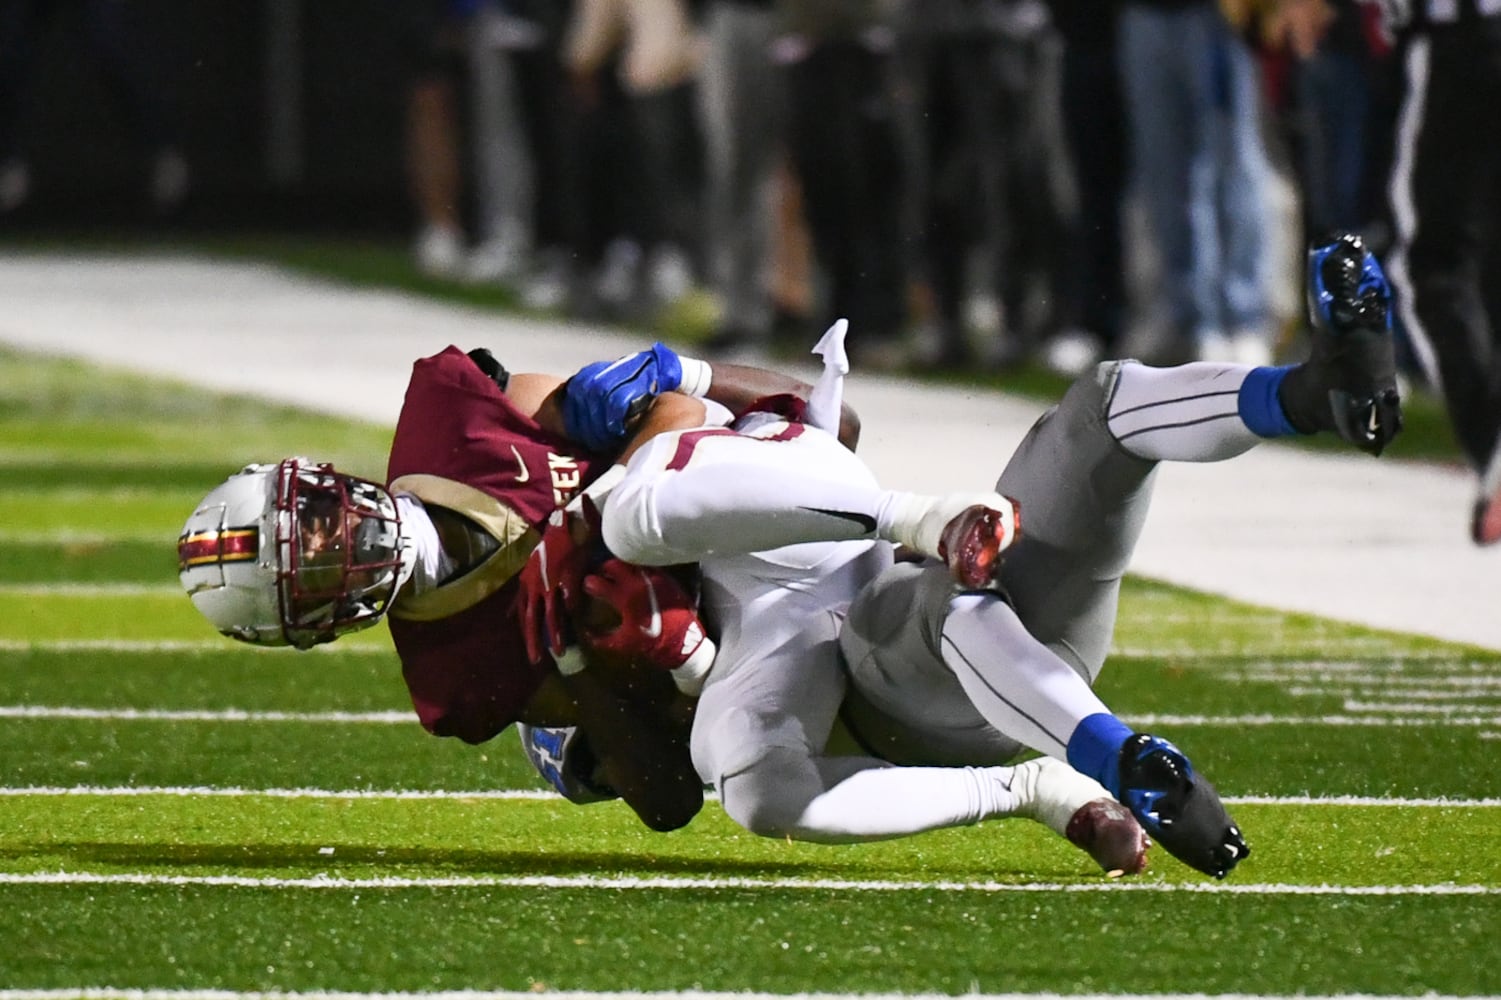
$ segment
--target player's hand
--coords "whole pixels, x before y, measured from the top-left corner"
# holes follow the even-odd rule
[[[682,383],[682,367],[678,356],[662,343],[656,343],[650,349],[614,360],[587,365],[571,377],[565,385],[562,405],[564,425],[569,437],[594,451],[612,452],[621,446],[636,423],[659,394],[677,389]]]
[[[582,584],[599,534],[599,514],[586,496],[580,514],[574,515],[562,510],[555,511],[548,523],[541,540],[519,572],[519,591],[517,605],[527,655],[532,663],[539,663],[547,651],[558,657],[565,651],[569,639],[568,620],[581,604],[584,592]]]
[[[1327,0],[1279,0],[1266,15],[1262,24],[1263,42],[1274,52],[1286,50],[1300,60],[1306,60],[1316,55],[1330,26],[1337,16],[1336,12]]]
[[[585,629],[582,639],[591,652],[602,652],[633,664],[671,671],[687,663],[707,639],[692,595],[669,573],[661,568],[636,566],[611,557],[583,580],[584,593],[613,611],[611,626]]]

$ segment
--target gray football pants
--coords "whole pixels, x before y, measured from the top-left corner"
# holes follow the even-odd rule
[[[1077,380],[1059,404],[1038,419],[1003,470],[995,489],[1020,503],[1022,535],[1005,557],[1001,582],[1026,629],[1093,684],[1103,666],[1112,639],[1120,587],[1148,511],[1157,463],[1128,454],[1107,430],[1105,417],[1122,363],[1108,362],[1097,367],[1094,378]],[[970,765],[1007,762],[1022,749],[1019,743],[992,728],[975,709],[940,655],[940,639],[955,591],[946,567],[932,563],[900,563],[886,570],[853,601],[839,641],[851,682],[842,715],[851,735],[867,750],[896,763]]]

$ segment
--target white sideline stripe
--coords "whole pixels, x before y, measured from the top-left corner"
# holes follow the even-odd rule
[[[1362,670],[1374,663],[1443,664],[1470,665],[1477,662],[1473,654],[1463,650],[1443,650],[1406,649],[1398,656],[1392,656],[1388,650],[1389,640],[1383,637],[1359,637],[1298,644],[1299,648],[1314,652],[1314,656],[1301,656],[1292,661],[1272,663],[1265,659],[1274,648],[1274,644],[1258,645],[1256,639],[1248,639],[1234,650],[1222,649],[1208,652],[1187,644],[1164,644],[1160,646],[1113,646],[1110,652],[1110,659],[1186,657],[1185,670],[1220,671],[1226,669],[1224,660],[1233,660],[1240,664],[1233,669],[1257,669],[1297,671],[1337,669],[1354,669],[1355,663],[1349,658],[1359,656]],[[1144,615],[1135,620],[1160,621],[1162,616]],[[1250,664],[1242,663],[1248,657],[1254,658]]]
[[[253,652],[262,655],[287,655],[287,650],[233,642],[222,637],[191,640],[65,639],[38,640],[0,639],[0,652],[27,652],[31,651],[74,652],[170,653],[175,652]],[[377,653],[389,651],[390,647],[377,641],[343,641],[336,647],[331,644],[322,644],[303,651],[298,655],[338,655],[358,653]]]
[[[1354,699],[1346,699],[1341,706],[1348,712],[1390,712],[1402,714],[1426,714],[1463,717],[1474,717],[1479,713],[1495,710],[1495,705],[1444,704],[1436,705],[1419,703],[1414,701],[1362,701]]]
[[[1388,798],[1365,796],[1250,796],[1223,796],[1223,802],[1234,805],[1271,805],[1275,806],[1294,805],[1372,807],[1427,808],[1461,807],[1470,808],[1501,808],[1501,798],[1460,799],[1439,797],[1421,798]]]
[[[562,991],[531,992],[467,990],[423,992],[276,991],[242,991],[199,989],[124,989],[109,987],[81,987],[73,989],[0,989],[0,1000],[195,1000],[536,1000],[540,996],[552,1000],[956,1000],[953,994],[914,993],[910,994],[878,993],[844,994],[832,993],[787,993],[683,991],[622,991],[618,992]],[[1147,994],[965,993],[962,1000],[1312,1000],[1309,995],[1234,994]],[[1414,1000],[1407,996],[1344,993],[1318,995],[1317,1000]],[[1455,995],[1424,993],[1421,1000],[1476,1000]]]
[[[216,638],[199,640],[133,640],[111,639],[81,640],[38,640],[0,639],[0,652],[50,651],[55,652],[120,652],[124,653],[187,652],[222,650],[226,648],[224,640]],[[250,650],[256,647],[246,646]]]
[[[1291,672],[1283,676],[1242,674],[1236,679],[1247,682],[1274,683],[1290,685],[1285,691],[1290,694],[1325,694],[1374,688],[1404,690],[1413,689],[1422,690],[1444,688],[1469,689],[1482,688],[1501,688],[1501,677],[1489,676],[1449,676],[1428,674],[1398,675]]]
[[[158,875],[146,873],[39,872],[35,873],[0,873],[0,885],[118,885],[340,890],[506,888],[648,890],[767,889],[884,892],[918,891],[1000,893],[1090,893],[1094,892],[1217,893],[1263,896],[1501,896],[1501,886],[1468,884],[1343,886],[1338,885],[1129,882],[1121,880],[1101,880],[1077,883],[1025,883],[721,877],[539,876],[334,878],[324,875],[305,878]]]
[[[1128,715],[1128,721],[1142,727],[1175,726],[1229,727],[1295,725],[1413,727],[1501,726],[1501,715],[1454,717],[1405,717],[1389,715],[1285,715],[1255,714],[1239,716],[1177,715],[1173,714]]]
[[[10,583],[0,584],[0,596],[17,597],[74,597],[177,596],[184,594],[182,588],[178,583],[63,583]]]
[[[1458,677],[1446,678],[1417,676],[1384,680],[1330,676],[1323,678],[1286,678],[1274,681],[1284,694],[1295,697],[1341,697],[1344,711],[1350,711],[1349,702],[1360,698],[1389,699],[1408,698],[1419,701],[1438,699],[1476,699],[1476,709],[1496,711],[1501,705],[1495,700],[1501,697],[1501,677],[1490,678]],[[1245,683],[1259,683],[1254,679],[1243,679]]]
[[[61,706],[0,705],[0,718],[176,721],[354,723],[394,724],[415,722],[415,716],[409,711],[348,712],[300,712],[268,710],[223,709],[219,710],[113,709]],[[1440,717],[1409,717],[1332,715],[1272,715],[1216,716],[1155,714],[1131,716],[1130,721],[1143,728],[1165,726],[1235,727],[1285,725],[1446,727],[1467,726],[1501,726],[1501,715],[1454,716],[1439,713]],[[201,648],[192,644],[183,644],[184,649]]]
[[[0,787],[0,797],[130,797],[153,796],[186,797],[254,797],[302,799],[435,800],[562,800],[558,794],[550,790],[530,789],[438,790],[344,790],[309,788],[281,788],[259,789],[238,787],[186,786],[40,786]],[[1501,798],[1462,799],[1437,797],[1425,798],[1389,798],[1366,796],[1253,796],[1225,796],[1223,801],[1231,805],[1423,808],[1501,808]],[[706,792],[706,798],[717,800],[717,793]]]
[[[452,800],[488,799],[497,800],[563,800],[555,791],[540,789],[426,790],[338,790],[309,788],[287,789],[283,788],[255,789],[232,787],[99,787],[93,786],[35,787],[0,787],[0,797],[126,797],[149,796],[194,797],[255,797],[297,799]]]
[[[113,720],[133,721],[296,722],[348,724],[352,723],[403,724],[418,725],[417,717],[412,711],[322,712],[257,711],[236,709],[205,710],[127,709],[105,709],[59,706],[35,706],[13,705],[0,707],[0,718]]]
[[[164,545],[164,551],[169,551],[160,532],[136,531],[90,531],[67,528],[26,531],[0,529],[0,543],[43,544],[104,544],[126,542],[153,542]]]

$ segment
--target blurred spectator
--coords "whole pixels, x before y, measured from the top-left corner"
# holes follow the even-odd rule
[[[1412,0],[1405,19],[1394,23],[1406,87],[1398,118],[1390,191],[1396,243],[1389,263],[1401,318],[1419,361],[1434,386],[1442,392],[1456,438],[1479,478],[1471,521],[1472,539],[1483,546],[1501,541],[1501,318],[1494,279],[1501,264],[1501,147],[1496,144],[1494,124],[1501,108],[1501,4],[1493,0]]]
[[[988,352],[996,360],[1024,358],[1041,331],[1074,324],[1061,284],[1070,228],[1067,162],[1061,129],[1059,88],[1061,49],[1042,0],[932,0],[908,5],[902,36],[910,41],[922,178],[921,244],[934,307],[936,354],[925,360],[940,367],[965,367],[976,360],[966,316],[971,295],[983,291],[999,307],[1004,324],[1000,341]],[[984,259],[984,281],[971,288],[972,262]]]
[[[514,280],[524,273],[533,247],[539,201],[538,160],[550,165],[548,137],[539,124],[548,86],[560,88],[560,74],[545,75],[549,58],[556,64],[556,46],[561,30],[560,5],[544,0],[427,0],[414,4],[402,3],[411,57],[407,112],[407,168],[412,200],[420,220],[414,253],[418,269],[434,277],[488,281]]]
[[[1063,43],[1061,108],[1076,196],[1077,212],[1062,293],[1078,305],[1078,326],[1061,330],[1045,347],[1043,360],[1053,371],[1076,376],[1104,357],[1119,357],[1128,308],[1125,284],[1122,217],[1129,167],[1126,115],[1117,58],[1117,0],[1050,0],[1054,23]]]
[[[774,58],[786,68],[789,106],[788,141],[819,273],[826,291],[819,299],[820,322],[843,316],[851,322],[848,349],[855,364],[869,368],[894,368],[906,362],[904,338],[908,319],[903,214],[905,188],[891,80],[893,38],[891,5],[880,0],[781,0],[779,7],[784,34],[775,43]]]
[[[579,137],[586,124],[570,84],[563,48],[574,5],[572,0],[507,0],[507,7],[521,14],[540,35],[540,44],[508,49],[508,61],[529,151],[530,230],[525,233],[532,252],[516,282],[523,303],[533,309],[554,310],[567,307],[579,297],[579,257],[588,240],[590,207],[581,193],[587,190],[585,148]],[[497,277],[506,280],[505,268],[497,268]]]
[[[1273,333],[1269,293],[1270,248],[1267,221],[1270,168],[1260,132],[1262,93],[1259,71],[1249,47],[1213,0],[1125,0],[1119,15],[1118,56],[1126,97],[1134,186],[1142,200],[1160,273],[1160,299],[1166,303],[1172,342],[1156,352],[1158,362],[1197,358],[1263,365],[1270,359]]]
[[[1365,12],[1375,8],[1355,0],[1306,0],[1312,30],[1301,30],[1288,16],[1288,6],[1275,7],[1264,21],[1265,35],[1274,57],[1281,52],[1290,61],[1284,70],[1287,81],[1283,98],[1288,106],[1302,206],[1305,241],[1332,230],[1370,232],[1372,222],[1381,216],[1378,175],[1370,169],[1376,97],[1377,59],[1386,53],[1373,51],[1373,44],[1386,48],[1372,37]]]
[[[154,209],[167,213],[180,207],[188,192],[190,168],[183,154],[173,96],[154,74],[162,65],[161,45],[146,41],[133,17],[134,9],[126,0],[0,0],[0,215],[20,208],[29,199],[33,182],[25,141],[29,90],[43,31],[59,24],[80,35],[103,75],[108,97],[148,158],[147,194]]]
[[[697,88],[706,164],[707,245],[706,262],[710,286],[717,295],[723,316],[707,348],[715,354],[767,347],[773,331],[774,309],[769,289],[776,168],[784,150],[785,95],[780,69],[771,62],[771,48],[778,26],[774,0],[708,0],[704,14],[705,51]]]
[[[411,41],[406,126],[407,173],[412,201],[419,218],[414,254],[416,266],[431,277],[457,278],[462,275],[466,257],[466,241],[462,204],[464,181],[460,104],[468,49],[467,32],[480,0],[420,0],[399,5],[409,22],[403,36]]]
[[[549,12],[561,6],[548,0],[492,0],[479,6],[467,33],[470,89],[470,116],[474,166],[477,244],[467,257],[466,276],[474,281],[510,281],[520,278],[528,265],[534,246],[542,171],[537,169],[539,160],[545,160],[544,136],[539,134],[535,105],[547,99],[537,88],[548,84],[544,63],[550,39],[554,51],[562,23],[549,23]],[[549,82],[556,87],[562,82],[555,73]]]
[[[700,250],[699,157],[692,87],[701,52],[685,0],[578,0],[564,50],[577,95],[591,117],[591,130],[613,128],[622,159],[605,165],[604,181],[615,184],[616,229],[605,246],[594,292],[610,316],[636,319],[685,296],[696,284],[696,256]],[[624,95],[624,103],[611,102],[612,93]]]
[[[816,263],[803,205],[801,188],[788,156],[779,157],[773,179],[770,276],[769,289],[773,313],[773,332],[778,340],[791,341],[798,350],[806,348],[808,336],[817,336],[823,329],[813,330],[816,310]]]

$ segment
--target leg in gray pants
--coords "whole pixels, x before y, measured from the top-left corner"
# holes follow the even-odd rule
[[[1122,363],[1110,362],[1098,367],[1094,378],[1077,380],[1059,404],[1035,423],[998,480],[997,490],[1020,502],[1022,537],[1006,556],[1001,582],[1024,630],[1092,684],[1103,665],[1113,632],[1120,586],[1146,517],[1157,463],[1128,454],[1108,431],[1104,418]],[[945,566],[903,563],[888,569],[854,600],[841,635],[841,646],[852,680],[843,716],[852,736],[872,752],[899,763],[970,764],[1007,761],[1022,749],[1020,742],[987,722],[942,656],[943,627],[957,598]]]

